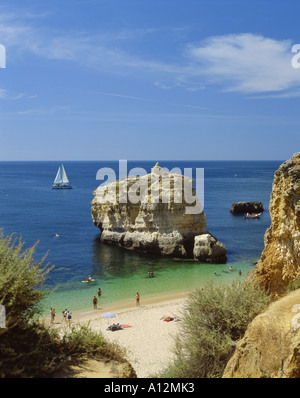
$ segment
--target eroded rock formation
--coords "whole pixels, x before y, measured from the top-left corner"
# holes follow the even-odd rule
[[[283,163],[275,173],[270,202],[269,209],[271,220],[271,225],[265,234],[265,247],[262,253],[261,258],[255,270],[255,277],[264,288],[269,289],[271,293],[276,293],[280,295],[286,291],[286,286],[300,274],[300,153],[296,153],[291,159]]]
[[[94,193],[94,198],[92,202],[92,216],[94,223],[101,231],[101,241],[106,243],[115,244],[133,250],[165,256],[185,258],[193,258],[202,262],[226,263],[226,248],[206,230],[206,215],[202,209],[195,191],[192,186],[192,179],[178,173],[169,173],[156,164],[151,173],[143,176],[129,176],[104,186],[100,186]],[[201,236],[198,240],[195,246],[195,237]]]
[[[223,378],[300,378],[300,372],[300,289],[299,289],[272,303],[266,311],[254,318],[247,330],[243,338],[238,342],[234,353],[227,365],[223,374]]]
[[[223,263],[222,259],[224,258],[224,253],[226,253],[226,249],[224,245],[220,242],[213,236],[207,233],[208,234],[204,234],[196,236],[194,240],[194,249],[193,251],[194,257],[200,261],[206,262],[217,263]]]
[[[223,376],[225,378],[300,378],[300,288],[286,295],[288,283],[294,281],[300,273],[300,153],[296,153],[291,159],[283,163],[275,173],[269,208],[271,219],[271,225],[265,235],[265,246],[260,259],[251,277],[258,281],[262,287],[269,291],[275,300],[264,312],[256,317],[248,327],[244,336],[237,344],[235,352],[226,367]]]

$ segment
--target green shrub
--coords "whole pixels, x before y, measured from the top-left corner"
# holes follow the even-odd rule
[[[49,329],[38,320],[41,313],[41,302],[50,292],[44,288],[45,280],[52,267],[44,264],[45,257],[37,263],[33,257],[36,245],[28,249],[23,249],[24,245],[21,239],[17,240],[13,236],[5,237],[0,229],[0,304],[4,305],[6,316],[5,328],[0,328],[0,378],[20,377],[25,378],[46,377],[58,371],[67,363],[70,357],[80,360],[80,355],[91,354],[107,359],[121,359],[122,352],[116,345],[107,343],[100,333],[95,333],[87,326],[70,327],[61,337],[61,331]]]
[[[288,287],[287,285],[287,290],[288,292],[293,291],[299,288],[300,288],[300,275],[298,275],[293,281],[289,282]]]
[[[6,324],[8,328],[12,327],[19,324],[27,323],[39,314],[41,309],[40,305],[40,301],[47,296],[48,292],[44,287],[44,283],[48,274],[52,268],[49,264],[44,265],[45,256],[41,261],[37,262],[33,259],[36,245],[28,249],[23,249],[24,244],[21,239],[14,239],[13,235],[4,238],[3,231],[0,230],[0,303],[5,306],[6,314]]]
[[[159,377],[190,378],[206,378],[221,377],[227,362],[232,354],[237,340],[243,336],[248,325],[254,317],[264,310],[270,301],[266,293],[253,283],[241,282],[232,286],[207,284],[203,290],[195,290],[190,295],[185,309],[182,315],[182,323],[180,333],[176,340],[175,362]]]
[[[106,359],[113,359],[122,361],[122,354],[124,354],[123,350],[117,345],[113,343],[107,342],[103,336],[100,332],[96,332],[92,330],[89,324],[80,324],[69,328],[67,325],[64,329],[61,334],[61,340],[63,349],[68,355],[72,355],[74,358],[83,354],[89,354],[101,356]]]

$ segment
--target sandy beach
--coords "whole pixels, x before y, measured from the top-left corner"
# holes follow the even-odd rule
[[[135,300],[119,303],[104,307],[99,303],[97,309],[90,309],[76,313],[72,313],[72,318],[71,325],[89,323],[92,329],[96,331],[100,331],[108,341],[115,342],[121,347],[126,349],[126,359],[130,362],[136,373],[138,378],[146,378],[158,373],[164,369],[174,356],[174,338],[179,331],[185,301],[187,296],[187,292],[153,298],[141,299],[140,306],[136,307]],[[107,329],[110,325],[118,323],[124,326],[120,330],[112,331]],[[65,323],[60,320],[60,313],[53,326],[58,327]],[[102,315],[106,312],[111,312],[116,316],[112,318],[104,318]],[[170,317],[175,319],[168,322],[162,318]]]

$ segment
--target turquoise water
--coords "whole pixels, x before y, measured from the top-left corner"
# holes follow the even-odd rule
[[[93,192],[101,182],[96,180],[97,171],[104,166],[114,168],[118,179],[118,162],[64,162],[65,168],[74,189],[70,190],[52,190],[52,186],[59,164],[55,162],[0,162],[0,225],[6,235],[13,233],[21,235],[27,246],[31,246],[39,240],[36,254],[37,261],[48,252],[47,261],[55,266],[48,278],[46,285],[49,289],[57,288],[43,303],[46,314],[52,306],[59,312],[66,308],[73,311],[92,308],[92,299],[100,286],[103,293],[100,306],[125,300],[131,300],[135,304],[135,295],[138,290],[142,299],[148,296],[155,296],[175,292],[185,292],[197,287],[203,287],[207,281],[213,280],[217,283],[230,282],[239,278],[238,270],[242,270],[242,278],[254,267],[253,262],[259,258],[264,246],[264,234],[270,223],[268,208],[274,173],[282,162],[278,161],[204,161],[169,162],[159,161],[160,165],[170,170],[175,167],[185,168],[204,168],[205,182],[205,204],[204,208],[207,218],[207,229],[226,245],[228,261],[226,265],[214,265],[176,259],[158,258],[103,244],[99,240],[100,232],[93,224],[91,217],[91,202],[93,198]],[[246,220],[242,217],[232,215],[229,210],[233,202],[242,200],[257,200],[263,202],[265,210],[260,219],[254,220]],[[128,162],[128,170],[134,167],[144,167],[148,173],[157,161],[149,162]],[[90,284],[81,283],[89,275],[93,275],[96,281]],[[147,276],[150,269],[154,271],[155,278],[149,280]],[[233,272],[228,271],[231,264],[237,270]]]
[[[64,307],[71,308],[75,311],[92,308],[92,297],[97,294],[98,287],[101,287],[102,295],[97,307],[124,301],[131,301],[133,306],[135,303],[135,295],[138,291],[141,296],[141,303],[145,297],[154,297],[180,292],[188,292],[195,288],[201,288],[205,286],[206,282],[211,281],[215,283],[231,283],[242,279],[254,266],[252,260],[247,259],[223,265],[202,264],[187,261],[163,260],[160,261],[160,267],[150,267],[154,272],[154,278],[148,278],[148,271],[150,268],[146,265],[140,265],[136,271],[126,276],[115,276],[106,271],[101,279],[97,277],[95,281],[87,284],[81,282],[65,283],[46,299],[44,306],[47,312],[49,307],[60,308]],[[228,270],[231,264],[233,267],[233,271]],[[242,276],[237,272],[242,270]]]

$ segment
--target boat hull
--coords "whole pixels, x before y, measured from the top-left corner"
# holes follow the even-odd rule
[[[72,189],[72,186],[52,186],[52,189]]]
[[[261,213],[257,214],[248,214],[248,213],[244,215],[245,219],[256,219],[260,218]]]

